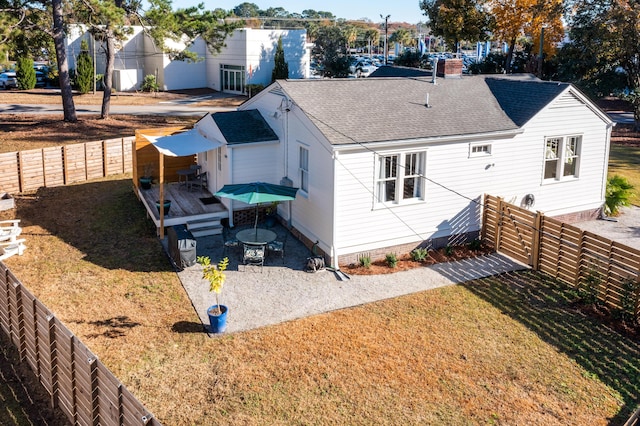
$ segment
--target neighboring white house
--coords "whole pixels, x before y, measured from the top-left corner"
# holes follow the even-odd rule
[[[213,178],[209,188],[214,192],[224,184],[257,181],[289,184],[301,188],[295,201],[279,205],[278,213],[309,242],[315,243],[331,258],[333,264],[356,261],[360,253],[382,258],[387,252],[403,253],[428,242],[436,246],[457,243],[460,237],[475,237],[481,226],[481,198],[486,192],[543,212],[551,217],[598,213],[604,201],[612,121],[571,84],[541,81],[531,76],[488,75],[438,79],[427,77],[308,80],[279,80],[241,106],[239,112],[210,114],[218,129],[212,137],[224,143],[218,150],[199,155],[199,161]],[[225,199],[223,203],[232,211],[248,207]],[[259,126],[265,129],[243,136],[242,128]]]
[[[279,38],[282,37],[283,48],[291,79],[304,79],[310,77],[310,52],[312,45],[306,42],[306,30],[283,30],[242,28],[234,31],[225,41],[226,47],[217,55],[208,54],[206,58],[208,73],[208,82],[207,86],[215,90],[234,93],[245,93],[245,84],[261,84],[266,86],[271,83],[275,52]]]
[[[245,93],[245,84],[259,84],[268,85],[271,81],[271,75],[274,65],[274,58],[278,39],[282,37],[285,59],[289,67],[289,79],[309,78],[311,44],[306,42],[306,30],[249,29],[245,28],[235,30],[225,41],[226,46],[216,56],[210,52],[203,39],[198,38],[189,46],[189,50],[197,53],[200,60],[195,62],[171,60],[168,55],[158,50],[150,37],[145,34],[142,27],[133,25],[131,34],[117,46],[114,68],[114,77],[113,86],[117,91],[139,90],[145,75],[155,75],[162,90],[176,90],[208,87],[215,90],[241,94]],[[90,56],[95,57],[97,74],[103,74],[106,67],[104,50],[99,42],[95,43],[84,25],[72,25],[67,36],[67,52],[70,68],[75,68],[77,57],[81,52],[81,41],[86,40],[89,45]],[[175,50],[185,49],[186,43],[168,41],[167,45]]]

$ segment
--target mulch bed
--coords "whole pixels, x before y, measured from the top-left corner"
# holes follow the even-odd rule
[[[457,245],[428,251],[428,255],[424,261],[414,261],[409,253],[398,256],[398,261],[395,267],[390,267],[385,260],[372,261],[370,267],[365,267],[359,264],[353,263],[345,265],[341,265],[340,269],[347,274],[362,275],[389,274],[421,267],[429,266],[440,263],[449,262],[482,256],[493,252],[494,250],[488,247],[482,246],[476,250],[472,249],[467,245]]]

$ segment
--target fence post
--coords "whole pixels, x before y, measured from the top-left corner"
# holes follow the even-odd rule
[[[484,193],[486,194],[483,194],[482,213],[481,233],[480,237],[482,241],[486,240],[487,213],[488,195],[488,194]]]
[[[500,249],[501,236],[503,223],[503,215],[504,203],[502,197],[498,197],[497,200],[497,209],[496,207],[497,213],[496,229],[495,238],[495,249],[497,253]]]
[[[74,335],[69,336],[69,346],[70,354],[69,359],[71,367],[70,369],[71,379],[71,402],[73,413],[73,424],[78,424],[78,404],[77,397],[76,374],[76,355]]]
[[[57,352],[55,332],[55,316],[51,314],[47,316],[47,320],[49,329],[49,340],[50,366],[50,371],[51,379],[50,377],[51,389],[51,404],[53,408],[58,408],[58,390],[59,384],[57,374]]]
[[[40,355],[40,349],[41,351],[38,329],[37,301],[37,299],[33,297],[32,302],[32,307],[34,328],[33,333],[34,331],[34,338],[36,369],[36,374],[40,382],[42,382],[42,371]]]
[[[86,361],[89,363],[90,369],[91,393],[90,391],[91,398],[90,407],[91,411],[92,423],[94,425],[100,425],[99,416],[99,388],[96,382],[97,382],[98,371],[97,366],[97,360],[95,357],[91,357]]]
[[[24,166],[22,158],[22,152],[18,152],[18,157],[19,177],[19,192],[23,192],[25,187],[24,176]]]
[[[542,230],[544,213],[537,211],[534,220],[534,231],[532,234],[532,260],[531,265],[534,271],[539,270],[540,252],[541,241],[543,234]]]
[[[67,149],[66,145],[61,147],[62,151],[63,159],[63,181],[65,185],[69,183],[69,178],[68,157]]]
[[[16,305],[17,321],[18,331],[17,329],[19,351],[20,361],[24,363],[25,357],[26,345],[25,336],[24,313],[23,303],[22,296],[22,286],[18,283],[12,283],[16,294]]]
[[[107,147],[106,140],[102,140],[101,147],[102,145],[102,155],[103,171],[103,175],[104,177],[108,176],[108,166],[107,151]]]

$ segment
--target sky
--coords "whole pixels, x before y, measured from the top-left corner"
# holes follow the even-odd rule
[[[373,0],[284,0],[253,1],[247,0],[247,2],[256,4],[260,9],[265,10],[271,7],[281,7],[292,13],[299,13],[307,9],[330,12],[338,18],[355,19],[367,18],[373,22],[383,22],[382,16],[390,15],[389,22],[407,22],[413,24],[427,20],[419,7],[419,0],[400,0],[396,3],[387,1]],[[206,9],[222,8],[229,11],[245,1],[243,0],[172,0],[174,9],[194,6],[200,3],[204,3]]]

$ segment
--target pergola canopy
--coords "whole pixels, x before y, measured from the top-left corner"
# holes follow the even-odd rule
[[[199,130],[196,123],[195,127],[187,131],[165,136],[158,136],[142,135],[153,144],[160,153],[166,156],[178,157],[183,156],[194,155],[198,153],[216,149],[222,145],[221,142],[206,136]]]

